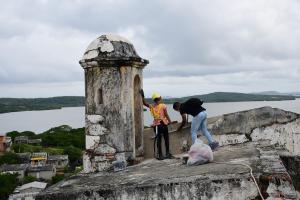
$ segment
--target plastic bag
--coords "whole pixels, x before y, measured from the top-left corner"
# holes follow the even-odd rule
[[[195,143],[192,145],[188,153],[189,157],[187,164],[188,166],[205,164],[206,163],[213,161],[213,153],[210,147],[202,142],[201,140],[197,139],[196,139]]]

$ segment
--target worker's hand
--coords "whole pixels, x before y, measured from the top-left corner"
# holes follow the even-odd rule
[[[173,121],[168,121],[168,124],[166,125],[170,125],[176,123],[176,120],[175,122]]]
[[[178,122],[176,121],[172,121],[168,122],[168,125],[176,124]]]
[[[140,93],[143,98],[144,98],[144,93],[143,89],[140,89],[139,93]]]

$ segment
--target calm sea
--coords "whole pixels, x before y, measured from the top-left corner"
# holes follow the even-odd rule
[[[84,127],[84,107],[71,107],[69,108],[64,108],[56,110],[36,111],[31,111],[19,112],[0,114],[0,136],[7,132],[15,130],[20,131],[26,131],[26,130],[35,132],[40,133],[54,127],[62,125],[69,125],[75,128]],[[300,98],[290,101],[266,101],[246,102],[204,103],[204,107],[206,108],[208,113],[208,117],[211,117],[233,112],[266,106],[269,106],[286,110],[298,113],[300,113]],[[168,105],[168,111],[172,121],[180,121],[181,118],[179,114],[172,109],[172,105]],[[145,126],[151,124],[151,117],[148,111],[144,113]]]

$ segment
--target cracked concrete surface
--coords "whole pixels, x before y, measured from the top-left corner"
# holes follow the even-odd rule
[[[276,152],[275,147],[266,142],[253,142],[249,143],[224,146],[214,153],[215,159],[213,163],[198,166],[188,167],[182,164],[181,159],[176,159],[159,161],[151,159],[144,162],[138,165],[128,167],[126,171],[118,172],[102,172],[85,175],[83,174],[72,177],[49,188],[36,198],[48,200],[55,199],[131,199],[225,199],[231,200],[244,199],[254,199],[258,197],[258,192],[250,176],[249,169],[244,166],[235,164],[241,163],[250,165],[253,169],[253,173],[261,187],[267,187],[263,194],[266,198],[271,197],[281,196],[287,199],[297,199],[296,192],[294,188],[290,177]],[[267,177],[267,182],[261,181],[262,177]],[[221,162],[227,162],[235,165],[225,164]]]

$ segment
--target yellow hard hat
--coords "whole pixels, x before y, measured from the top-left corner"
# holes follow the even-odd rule
[[[161,95],[159,93],[155,92],[154,94],[153,92],[152,99],[153,100],[154,100],[158,98],[161,98]]]

